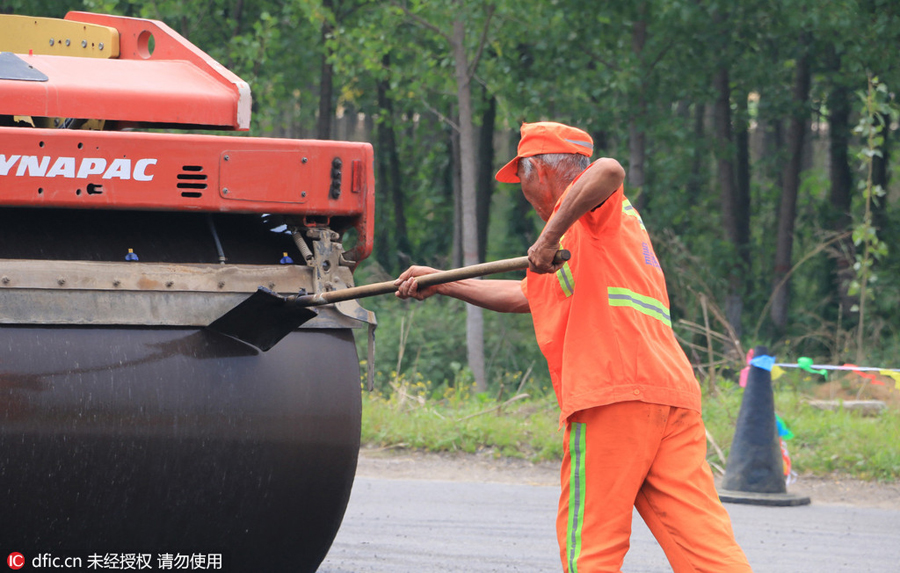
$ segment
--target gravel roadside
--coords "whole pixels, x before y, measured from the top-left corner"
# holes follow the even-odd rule
[[[357,475],[361,477],[387,479],[406,479],[440,481],[465,481],[495,483],[508,483],[557,487],[559,483],[559,466],[555,463],[532,463],[524,460],[508,458],[495,458],[492,453],[471,454],[430,453],[393,449],[362,448],[360,452]],[[886,509],[900,511],[900,482],[872,482],[838,476],[800,476],[797,482],[788,487],[789,492],[809,496],[814,504],[831,504]]]

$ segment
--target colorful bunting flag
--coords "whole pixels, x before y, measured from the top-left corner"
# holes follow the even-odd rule
[[[775,359],[773,356],[764,355],[753,357],[750,361],[751,365],[771,372]]]
[[[753,356],[752,351],[747,355],[747,367],[740,371],[740,386],[745,388],[750,366],[754,366],[771,372],[772,381],[780,378],[785,372],[784,368],[798,368],[811,373],[827,376],[828,370],[850,371],[869,380],[872,384],[884,386],[886,384],[876,378],[876,373],[890,378],[895,381],[895,387],[900,391],[900,369],[894,369],[879,367],[862,367],[848,363],[839,366],[814,364],[812,359],[807,357],[799,357],[797,363],[775,363],[775,357],[766,355]]]

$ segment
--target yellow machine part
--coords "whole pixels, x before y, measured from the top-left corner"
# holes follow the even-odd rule
[[[13,116],[14,122],[21,124],[23,123],[38,128],[56,129],[62,127],[67,118],[52,118],[24,116]],[[68,126],[68,129],[95,130],[103,130],[105,126],[105,120],[91,119],[89,120],[76,120],[75,124]]]
[[[52,55],[111,59],[119,57],[119,33],[115,28],[60,19],[0,14],[0,51],[23,54]]]

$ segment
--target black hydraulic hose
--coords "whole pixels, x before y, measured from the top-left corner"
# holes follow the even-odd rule
[[[219,237],[214,223],[212,214],[208,214],[207,217],[208,224],[214,240],[215,242],[217,253],[218,253],[219,263],[224,265],[227,259],[226,259],[221,242]]]

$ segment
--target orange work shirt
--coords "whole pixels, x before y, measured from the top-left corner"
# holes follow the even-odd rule
[[[672,328],[665,279],[641,218],[619,187],[601,206],[585,214],[570,227],[561,239],[560,247],[571,251],[571,259],[557,273],[539,274],[529,271],[521,284],[531,310],[538,344],[547,360],[552,381],[561,409],[561,426],[573,412],[613,403],[635,400],[701,411],[701,392],[690,363],[675,338]],[[557,203],[551,216],[555,215],[571,185]]]

